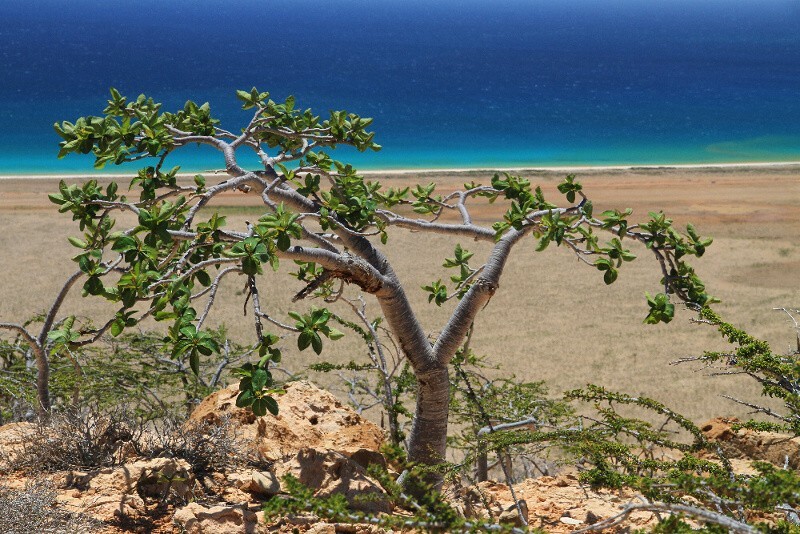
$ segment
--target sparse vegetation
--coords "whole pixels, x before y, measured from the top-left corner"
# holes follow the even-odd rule
[[[39,420],[21,445],[2,466],[5,471],[20,471],[35,475],[63,470],[105,467],[118,465],[125,459],[124,446],[138,446],[142,428],[131,417],[131,413],[123,409],[105,409],[101,411],[95,406],[85,406],[54,413],[45,420]]]
[[[27,534],[33,532],[39,532],[53,534],[86,534],[99,531],[101,526],[98,522],[75,513],[71,513],[56,504],[56,492],[52,484],[45,480],[32,480],[27,483],[23,489],[13,489],[0,484],[0,532],[8,534]]]
[[[232,467],[257,464],[257,459],[244,457],[242,444],[235,434],[235,430],[226,416],[221,417],[219,422],[211,423],[187,421],[180,417],[165,417],[154,423],[152,430],[144,435],[141,446],[148,457],[164,457],[185,459],[190,464],[196,474],[202,475],[224,470]]]

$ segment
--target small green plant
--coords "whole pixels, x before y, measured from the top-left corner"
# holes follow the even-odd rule
[[[455,372],[452,379],[451,408],[451,421],[459,430],[450,440],[450,446],[464,454],[463,467],[460,471],[461,475],[477,481],[487,481],[491,466],[499,466],[508,484],[513,484],[515,467],[525,477],[546,474],[550,467],[547,459],[548,447],[538,447],[531,444],[524,445],[513,441],[504,447],[502,436],[524,429],[541,429],[561,427],[574,418],[573,410],[568,404],[548,397],[548,390],[543,382],[519,382],[514,375],[497,378],[487,378],[487,371],[491,371],[484,357],[477,356],[466,346],[458,352],[453,365]],[[468,467],[473,462],[475,466],[474,477],[470,475]]]
[[[708,365],[722,364],[726,369],[733,369],[754,379],[762,386],[762,396],[780,400],[786,410],[782,413],[773,409],[726,395],[728,399],[751,408],[754,412],[769,417],[769,421],[752,420],[742,425],[753,430],[787,432],[796,436],[800,435],[800,330],[793,310],[781,308],[793,321],[796,332],[797,349],[787,354],[775,353],[768,343],[755,337],[727,322],[708,307],[700,311],[700,322],[716,327],[724,339],[734,346],[733,350],[705,352],[701,357],[687,358],[681,361],[698,361]]]

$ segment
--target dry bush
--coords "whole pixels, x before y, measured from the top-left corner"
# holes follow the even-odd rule
[[[53,472],[61,470],[117,466],[124,461],[127,452],[139,452],[138,442],[142,432],[142,424],[124,408],[101,412],[96,406],[80,409],[72,409],[51,414],[48,420],[39,422],[30,437],[13,456],[6,456],[3,467],[7,470],[30,473]]]
[[[52,482],[45,480],[33,480],[28,482],[23,489],[12,489],[0,484],[0,532],[7,534],[28,534],[32,532],[55,534],[80,534],[98,531],[101,524],[82,515],[69,512],[58,506],[56,499],[56,492]]]
[[[168,414],[157,420],[148,422],[123,408],[107,411],[91,408],[53,413],[48,421],[38,423],[29,438],[12,455],[6,452],[0,460],[3,470],[37,473],[74,469],[88,469],[121,465],[131,456],[148,458],[163,457],[185,459],[196,473],[207,473],[254,462],[243,456],[241,445],[228,418],[222,418],[219,423],[189,422],[180,414]]]
[[[218,423],[198,422],[188,422],[176,415],[170,415],[156,422],[147,434],[143,437],[141,447],[144,455],[150,457],[164,457],[185,459],[196,474],[203,474],[252,463],[242,452],[243,448],[236,435],[229,417],[222,417]]]

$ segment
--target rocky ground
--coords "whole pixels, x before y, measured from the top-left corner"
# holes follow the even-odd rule
[[[383,431],[337,400],[333,395],[305,381],[287,384],[279,416],[258,417],[235,406],[236,386],[213,393],[194,412],[185,426],[202,425],[204,429],[223,425],[236,444],[240,461],[214,469],[199,467],[186,460],[166,457],[141,458],[122,442],[119,447],[119,466],[90,470],[67,470],[36,477],[22,472],[5,473],[1,483],[8,490],[40,487],[52,492],[57,508],[91,519],[70,531],[166,533],[180,532],[203,533],[307,532],[316,534],[342,532],[383,532],[378,527],[319,523],[309,519],[266,521],[261,510],[263,502],[281,493],[281,479],[290,473],[321,496],[342,493],[354,508],[375,514],[392,511],[379,484],[367,475],[367,465],[374,463],[386,466],[387,461],[379,451],[384,439]],[[633,492],[593,490],[580,484],[576,474],[568,469],[557,476],[545,476],[520,482],[514,488],[531,525],[555,533],[574,532],[614,516],[628,503],[637,500]],[[738,459],[743,470],[751,459],[761,459],[797,468],[800,461],[800,440],[781,436],[732,431],[729,422],[716,418],[702,428],[710,438],[717,439],[730,457]],[[471,486],[447,486],[444,496],[464,515],[476,517],[490,516],[512,523],[520,521],[508,486],[497,482],[486,482]],[[7,463],[23,452],[36,428],[32,423],[15,423],[0,427],[0,452]],[[652,527],[657,520],[653,513],[641,511],[631,514],[625,523],[606,531],[619,532]],[[360,498],[371,493],[374,499]]]

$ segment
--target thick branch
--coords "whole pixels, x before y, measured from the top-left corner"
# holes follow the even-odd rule
[[[41,331],[38,337],[37,342],[39,346],[44,346],[44,344],[55,320],[55,318],[68,293],[74,284],[83,274],[83,272],[79,270],[69,277],[60,290],[46,317]]]
[[[386,210],[381,210],[377,212],[388,224],[411,230],[424,231],[428,231],[441,234],[462,236],[478,240],[489,241],[493,242],[496,234],[494,230],[472,224],[452,224],[431,222],[421,219],[410,219]]]
[[[499,281],[509,255],[513,247],[526,233],[526,229],[520,230],[512,229],[498,241],[492,251],[483,271],[458,304],[451,317],[442,331],[433,348],[436,361],[443,365],[449,363],[461,344],[478,312],[484,308],[499,287]]]
[[[337,254],[330,251],[318,248],[307,248],[299,246],[294,246],[283,252],[278,251],[278,257],[283,257],[297,261],[317,263],[329,272],[331,276],[357,285],[368,293],[376,294],[384,288],[388,281],[386,277],[368,262],[361,258],[350,254]]]

